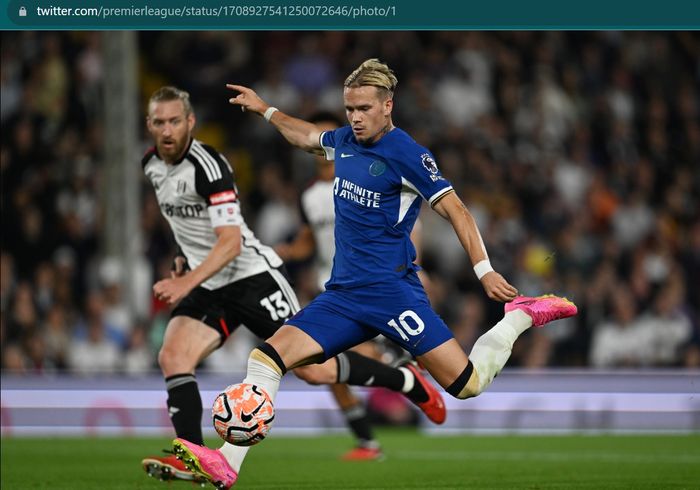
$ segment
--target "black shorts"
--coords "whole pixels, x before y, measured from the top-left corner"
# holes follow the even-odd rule
[[[252,332],[262,339],[267,339],[283,325],[285,321],[299,310],[299,305],[295,294],[287,279],[285,270],[281,268],[258,274],[235,282],[214,291],[199,287],[193,290],[175,307],[170,317],[185,316],[196,319],[217,330],[221,335],[223,343],[234,330],[243,324]]]

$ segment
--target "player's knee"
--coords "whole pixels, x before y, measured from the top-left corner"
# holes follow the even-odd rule
[[[256,365],[260,366],[263,365],[277,372],[281,377],[286,373],[287,369],[281,357],[275,349],[269,343],[265,342],[251,351],[248,364],[248,373]]]
[[[178,353],[174,349],[163,346],[159,351],[157,360],[159,365],[164,373],[172,372],[173,370],[177,370],[179,361]]]
[[[335,382],[335,380],[332,373],[325,369],[320,365],[311,365],[300,367],[294,369],[294,374],[299,378],[312,385],[330,384]]]
[[[157,359],[162,372],[167,376],[187,372],[194,372],[194,371],[200,359],[191,352],[184,352],[182,348],[175,345],[164,344],[159,351]]]
[[[465,399],[478,396],[481,392],[478,374],[470,360],[462,372],[452,384],[446,388],[447,392],[454,397],[460,399]]]
[[[458,399],[462,400],[478,396],[481,392],[477,389],[476,390],[468,387],[464,387],[460,392],[455,391],[448,391],[449,394]]]

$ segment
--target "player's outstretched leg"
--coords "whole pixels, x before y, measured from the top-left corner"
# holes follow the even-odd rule
[[[485,333],[477,340],[467,358],[456,340],[452,339],[418,358],[442,385],[449,394],[459,399],[465,399],[477,396],[485,390],[502,369],[510,356],[514,342],[524,331],[533,326],[541,326],[548,322],[577,315],[577,307],[567,299],[551,295],[536,297],[519,297],[505,306],[505,314],[503,319]],[[455,368],[459,369],[463,365],[462,372],[455,375]]]
[[[173,440],[173,450],[178,459],[182,460],[186,467],[198,477],[206,480],[210,482],[219,490],[227,490],[234,485],[238,477],[237,472],[233,470],[224,456],[220,451],[196,444],[190,442],[180,438]]]
[[[153,456],[142,459],[142,466],[148,475],[159,480],[164,481],[178,480],[189,481],[197,483],[203,483],[208,480],[194,473],[187,468],[184,463],[173,454],[165,456]]]
[[[477,395],[490,385],[494,378],[501,370],[510,356],[514,342],[524,331],[533,326],[540,327],[549,322],[577,315],[577,306],[567,299],[551,295],[544,295],[537,297],[529,297],[521,296],[504,306],[505,314],[503,319],[478,339],[469,355],[469,360],[476,375],[471,378],[466,395],[460,399]]]

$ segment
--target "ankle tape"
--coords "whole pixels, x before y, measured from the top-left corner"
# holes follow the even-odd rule
[[[277,351],[269,344],[265,342],[257,347],[251,352],[250,357],[259,361],[267,365],[278,372],[282,376],[288,371]]]

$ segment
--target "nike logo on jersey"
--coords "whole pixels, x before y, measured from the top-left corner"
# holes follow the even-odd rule
[[[250,421],[264,405],[266,401],[265,399],[264,401],[260,403],[257,408],[248,414],[246,414],[242,409],[240,417],[242,422],[246,423]]]
[[[353,154],[349,154],[341,153],[340,157],[342,158],[346,158],[354,156]]]
[[[375,378],[376,377],[372,376],[363,384],[366,386],[372,386],[375,380]]]
[[[170,418],[171,418],[179,412],[180,410],[179,408],[170,406],[168,409],[168,413]]]

